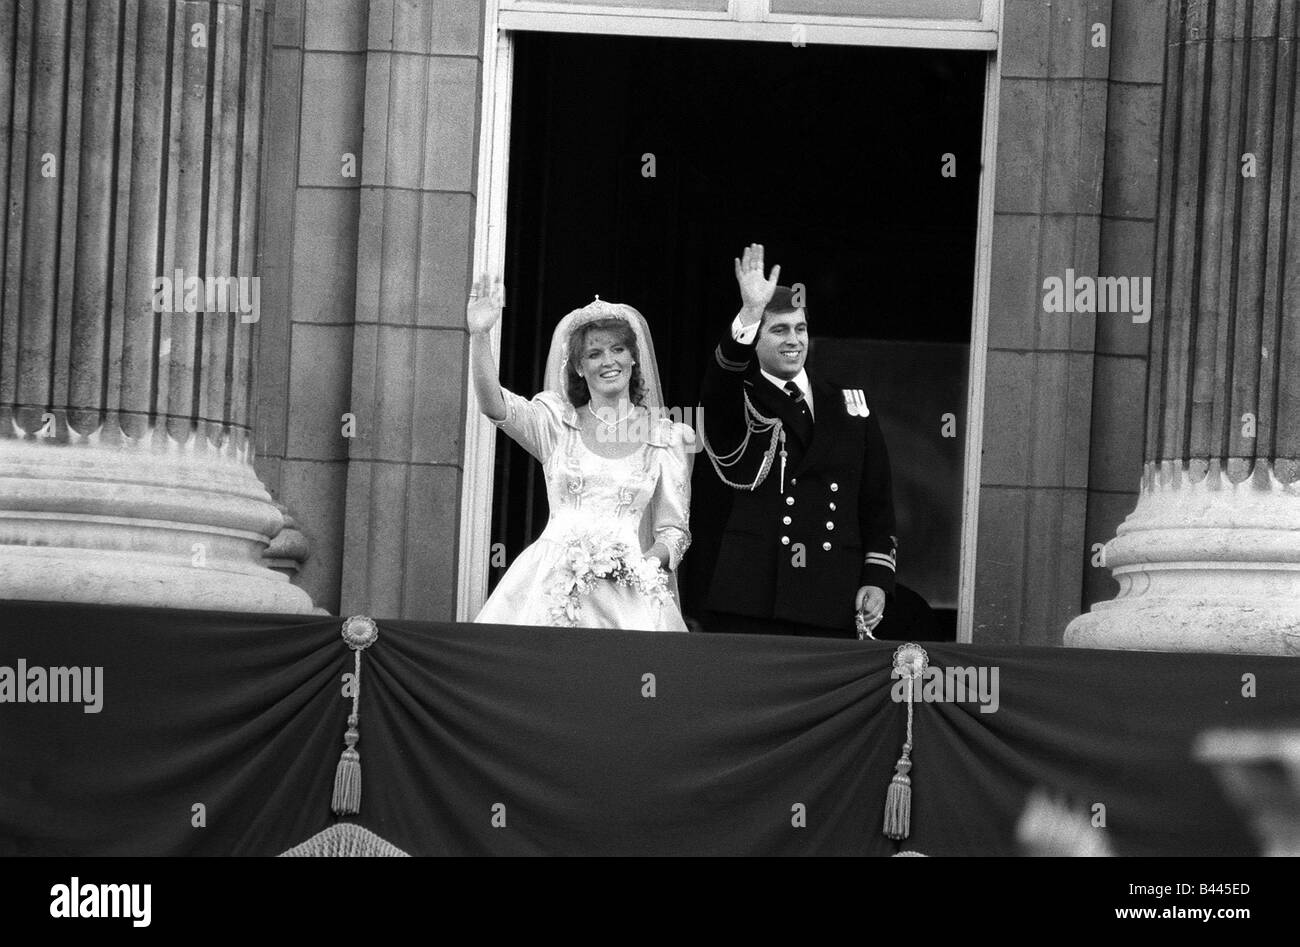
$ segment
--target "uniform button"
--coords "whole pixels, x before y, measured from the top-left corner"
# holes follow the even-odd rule
[[[837,507],[835,503],[834,502],[830,502],[829,504],[829,508],[831,511],[835,511]]]
[[[790,525],[792,521],[792,517],[788,516],[783,517],[783,525]]]
[[[793,505],[795,501],[792,496],[787,496],[786,501],[787,505]]]
[[[790,542],[790,538],[787,536],[782,536],[781,541],[783,545],[788,545]]]
[[[832,547],[830,542],[824,542],[822,546],[824,551],[830,551]]]
[[[830,485],[830,490],[833,492],[837,492],[839,488],[838,487],[838,483],[832,482]]]
[[[827,521],[826,526],[826,530],[833,530],[835,525],[832,521]]]

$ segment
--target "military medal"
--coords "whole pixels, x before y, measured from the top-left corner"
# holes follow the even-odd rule
[[[870,411],[867,405],[864,392],[860,389],[843,389],[847,413],[851,416],[865,418],[869,416]]]

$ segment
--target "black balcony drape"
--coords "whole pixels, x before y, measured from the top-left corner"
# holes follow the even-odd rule
[[[905,733],[905,707],[891,700],[892,645],[829,640],[515,628],[379,620],[380,638],[364,655],[360,707],[363,790],[359,823],[410,854],[784,854],[890,855],[901,848],[931,855],[989,855],[1014,853],[1013,824],[1031,788],[1043,785],[1082,806],[1105,805],[1107,838],[1119,854],[1249,854],[1257,850],[1243,821],[1189,751],[1196,735],[1207,727],[1297,724],[1300,665],[1288,659],[941,644],[926,647],[933,665],[998,668],[998,710],[983,714],[975,703],[920,703],[915,710],[913,836],[900,846],[880,834],[885,791]],[[350,700],[343,697],[343,675],[353,668],[337,619],[35,603],[2,603],[0,607],[0,667],[103,666],[103,709],[91,715],[78,704],[0,702],[0,855],[275,855],[331,825],[330,798]],[[1245,673],[1254,675],[1256,697],[1242,696]]]

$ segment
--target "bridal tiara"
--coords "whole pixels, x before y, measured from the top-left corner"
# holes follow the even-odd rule
[[[615,318],[627,322],[631,321],[621,305],[601,300],[598,293],[592,302],[578,311],[573,328],[575,329],[581,324],[601,318]]]

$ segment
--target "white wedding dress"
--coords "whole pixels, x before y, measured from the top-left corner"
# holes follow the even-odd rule
[[[505,419],[493,422],[542,463],[546,479],[550,518],[541,536],[516,558],[476,618],[481,623],[520,625],[555,625],[553,589],[563,580],[566,543],[575,536],[591,535],[622,540],[637,559],[658,540],[669,550],[671,569],[676,569],[690,542],[688,520],[693,434],[691,427],[662,418],[648,423],[649,440],[624,457],[610,459],[597,455],[583,442],[575,408],[554,391],[543,391],[530,401],[502,388],[507,412]],[[661,606],[639,592],[605,579],[597,581],[591,593],[581,597],[577,627],[663,631],[687,631],[676,596]]]

